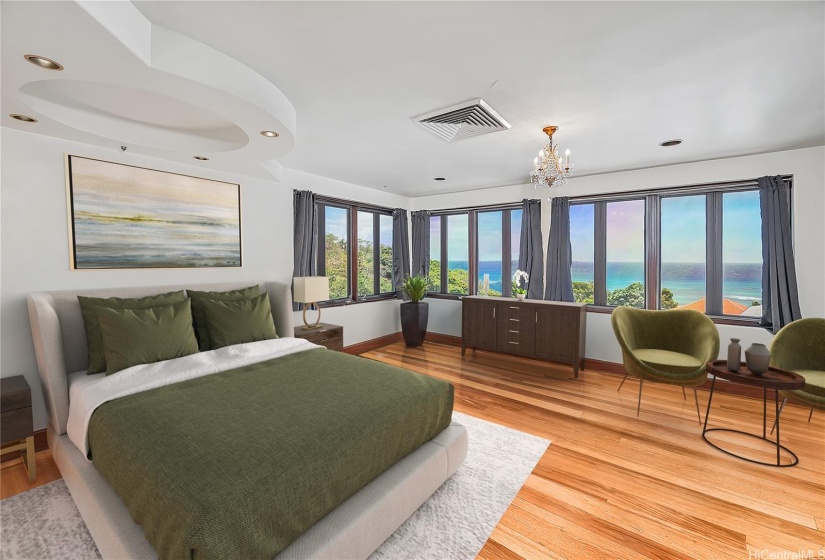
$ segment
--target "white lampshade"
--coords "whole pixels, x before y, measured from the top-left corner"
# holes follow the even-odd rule
[[[294,301],[298,303],[313,303],[329,300],[329,281],[328,277],[316,276],[312,277],[294,277]]]

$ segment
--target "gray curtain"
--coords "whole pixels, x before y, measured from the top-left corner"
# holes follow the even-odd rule
[[[762,314],[760,325],[775,334],[785,325],[802,317],[800,312],[790,219],[790,188],[780,176],[771,177],[766,176],[758,179],[762,225],[762,248],[763,260],[762,283]]]
[[[293,277],[313,276],[317,275],[318,230],[317,225],[317,210],[315,202],[315,194],[310,191],[302,191],[294,190],[294,262]],[[292,307],[295,311],[299,310],[299,305],[294,303]]]
[[[571,271],[572,252],[570,234],[569,197],[557,197],[552,199],[551,206],[551,221],[548,246],[546,287],[544,299],[556,301],[574,301]]]
[[[542,299],[544,291],[544,259],[541,228],[541,201],[524,199],[522,205],[522,215],[519,257],[519,269],[528,273],[529,278],[527,299]]]
[[[430,259],[430,211],[424,210],[411,212],[412,220],[412,275],[421,275],[427,277],[429,276]]]
[[[406,209],[394,209],[392,214],[393,220],[393,231],[392,244],[393,248],[392,267],[392,280],[395,291],[399,297],[403,296],[402,286],[410,270],[410,254],[409,235],[407,213]]]

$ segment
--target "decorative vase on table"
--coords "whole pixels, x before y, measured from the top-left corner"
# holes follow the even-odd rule
[[[731,341],[728,347],[727,360],[727,368],[729,371],[736,372],[740,370],[741,356],[741,350],[740,339],[734,338],[730,338]]]
[[[769,368],[771,355],[769,350],[764,344],[758,343],[754,343],[745,351],[746,363],[749,370],[755,375],[763,375]]]

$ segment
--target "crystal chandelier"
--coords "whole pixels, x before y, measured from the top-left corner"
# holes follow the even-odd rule
[[[558,126],[547,126],[543,130],[548,136],[548,144],[540,150],[538,155],[534,160],[534,169],[530,172],[531,181],[535,189],[546,187],[549,191],[552,186],[562,186],[566,184],[573,166],[570,162],[570,149],[565,150],[565,159],[563,160],[558,151],[558,146],[553,144],[553,134],[558,130]]]

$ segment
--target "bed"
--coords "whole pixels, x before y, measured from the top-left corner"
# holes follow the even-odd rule
[[[152,529],[166,535],[193,533],[170,526],[153,528],[139,499],[147,490],[132,491],[118,479],[119,465],[128,465],[158,487],[148,493],[155,496],[180,490],[185,484],[162,486],[176,462],[155,459],[141,464],[148,450],[163,443],[164,434],[154,434],[155,428],[133,434],[122,426],[143,423],[147,405],[178,411],[175,393],[185,394],[188,403],[237,391],[249,393],[249,410],[265,410],[264,403],[249,387],[260,387],[260,381],[280,375],[278,390],[287,401],[300,401],[303,395],[323,393],[331,372],[347,370],[370,386],[383,384],[385,379],[400,374],[409,385],[400,390],[409,395],[433,389],[386,366],[318,348],[297,339],[258,342],[248,345],[263,357],[236,363],[221,355],[230,370],[119,398],[98,407],[87,430],[92,458],[100,464],[100,472],[70,437],[70,396],[79,394],[77,387],[92,377],[80,373],[87,365],[85,329],[76,296],[105,297],[140,297],[184,289],[188,286],[165,286],[146,288],[31,293],[28,303],[36,355],[49,420],[48,437],[52,454],[103,558],[158,558],[156,550],[146,538]],[[434,418],[430,425],[404,437],[408,449],[393,442],[392,422],[406,422],[403,416],[395,419],[371,403],[397,398],[391,391],[379,397],[354,397],[350,412],[369,409],[374,417],[355,428],[364,436],[342,445],[338,432],[325,428],[318,433],[300,433],[297,441],[289,429],[264,428],[267,437],[248,434],[249,443],[237,436],[253,428],[224,420],[220,425],[233,425],[232,430],[209,439],[210,453],[199,460],[208,462],[223,440],[228,443],[226,452],[239,459],[228,480],[244,479],[243,461],[271,462],[279,477],[290,470],[292,457],[311,455],[320,445],[291,449],[309,440],[334,449],[334,457],[368,455],[359,445],[375,445],[382,465],[359,466],[357,475],[337,477],[336,468],[322,476],[331,480],[328,490],[342,493],[343,503],[329,501],[330,511],[318,520],[299,510],[300,494],[283,501],[281,515],[303,519],[307,526],[297,525],[287,532],[275,558],[366,558],[389,536],[462,464],[467,452],[467,431],[433,409],[422,412]],[[293,332],[290,286],[270,281],[260,285],[270,296],[277,333]],[[310,400],[307,406],[288,413],[296,425],[327,426],[303,411],[334,409],[335,403]],[[176,440],[175,452],[188,461],[196,454],[195,443],[186,444],[185,429],[168,437]],[[215,519],[198,520],[198,534],[220,532]],[[194,289],[216,291],[242,288],[237,284],[188,285]],[[220,557],[232,549],[205,552],[193,546],[191,558]],[[220,504],[238,493],[257,497],[257,492],[239,493],[236,486],[216,495]],[[170,510],[178,499],[152,504],[158,511]],[[163,557],[180,555],[180,549],[160,549]],[[360,477],[363,481],[347,490],[348,479]],[[261,487],[261,476],[241,483]],[[400,397],[390,408],[403,409],[405,399]],[[76,416],[84,397],[78,398],[71,415]],[[156,545],[167,538],[149,535]],[[288,418],[280,417],[277,426],[287,426]],[[192,426],[211,419],[203,414]],[[163,422],[178,429],[183,422]],[[282,430],[287,443],[276,440]],[[240,379],[248,379],[246,390],[241,387]],[[293,451],[275,454],[274,448]],[[346,413],[335,408],[335,418]],[[248,453],[243,449],[258,441]],[[416,406],[406,406],[412,415]]]

